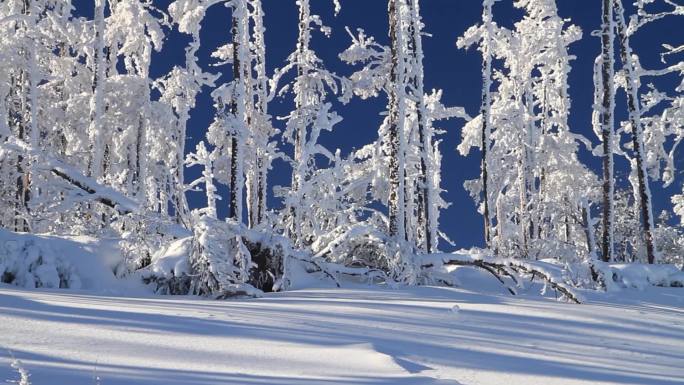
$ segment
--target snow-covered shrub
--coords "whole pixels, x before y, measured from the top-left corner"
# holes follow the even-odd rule
[[[251,255],[244,243],[240,234],[233,232],[231,228],[222,222],[205,217],[197,221],[194,231],[193,246],[190,262],[194,277],[190,289],[193,294],[206,295],[243,291],[247,287],[250,271],[254,266],[251,260]]]
[[[14,383],[18,385],[31,385],[30,378],[30,374],[27,369],[25,369],[22,362],[14,357],[10,352],[12,358],[11,367],[16,371],[19,376],[19,380],[8,380],[7,383]]]
[[[116,267],[115,274],[120,277],[125,276],[132,272],[148,266],[152,262],[152,257],[156,252],[176,239],[188,236],[191,233],[172,222],[167,218],[156,215],[145,215],[131,214],[121,218],[113,226],[117,234],[121,239],[119,245],[122,256],[122,263]]]
[[[196,212],[194,232],[191,237],[183,238],[171,243],[152,256],[150,265],[143,270],[142,275],[144,282],[156,284],[156,292],[167,294],[188,294],[208,296],[259,295],[260,289],[271,290],[282,275],[282,259],[289,247],[282,239],[280,243],[274,241],[275,236],[248,229],[232,222],[225,222],[206,216],[199,216]],[[257,259],[261,266],[252,261]]]
[[[66,288],[81,289],[81,281],[74,266],[61,258],[50,248],[48,242],[39,242],[41,238],[11,233],[0,229],[0,281],[6,283],[28,288]]]
[[[286,255],[284,244],[278,242],[267,244],[269,243],[255,242],[244,238],[245,246],[250,252],[253,268],[250,272],[250,278],[248,283],[255,287],[264,291],[278,291],[283,283],[281,279],[282,277],[284,256]]]
[[[638,213],[635,209],[636,205],[633,194],[629,189],[618,189],[615,193],[615,202],[614,209],[615,213],[614,232],[614,240],[615,244],[614,259],[617,262],[638,262],[646,260],[646,253],[640,221]]]
[[[672,265],[658,264],[660,265],[632,263],[634,264],[614,264],[610,266],[613,272],[613,278],[616,283],[622,287],[630,288],[634,288],[642,290],[649,286],[674,287],[684,287],[684,273]]]
[[[671,198],[671,200],[674,206],[674,210],[675,214],[679,216],[681,221],[681,225],[684,226],[684,188],[683,186],[683,191],[681,195],[676,195]]]
[[[673,225],[669,224],[670,221],[669,214],[663,212],[660,217],[660,221],[654,231],[654,234],[659,255],[659,262],[667,264],[672,264],[676,266],[680,269],[684,269],[684,226]]]
[[[420,268],[415,261],[415,249],[407,242],[398,241],[374,227],[359,223],[354,225],[341,227],[322,237],[312,245],[315,252],[314,258],[324,258],[328,262],[347,267],[360,267],[369,269],[373,276],[387,279],[394,283],[399,283],[412,285],[419,283]]]
[[[155,285],[155,292],[166,295],[185,294],[189,293],[192,278],[189,261],[192,250],[193,237],[186,237],[165,245],[152,256],[151,264],[141,271],[141,275],[144,282]]]

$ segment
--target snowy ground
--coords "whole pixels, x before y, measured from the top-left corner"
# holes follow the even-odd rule
[[[433,384],[553,385],[558,384],[684,384],[684,289],[656,289],[646,292],[628,291],[628,300],[590,294],[588,304],[573,305],[531,295],[512,297],[491,285],[483,294],[460,289],[432,288],[392,289],[365,288],[305,290],[269,295],[261,299],[214,301],[183,297],[114,297],[89,292],[43,291],[0,286],[0,381],[19,378],[11,368],[8,350],[24,363],[34,385],[119,384],[152,385],[264,384],[275,385],[344,384],[428,385]]]

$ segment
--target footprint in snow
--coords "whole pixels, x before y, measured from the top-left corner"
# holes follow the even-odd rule
[[[459,306],[457,305],[453,305],[450,310],[453,315],[459,315],[461,310]]]

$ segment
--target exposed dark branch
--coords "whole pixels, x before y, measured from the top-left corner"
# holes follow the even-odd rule
[[[498,272],[503,272],[507,276],[512,277],[517,284],[517,279],[513,278],[511,274],[505,270],[502,269],[498,266],[490,264],[480,260],[465,261],[463,260],[452,260],[444,265],[471,266],[479,268],[484,270],[488,272],[492,275],[513,295],[517,295],[516,291],[512,288],[506,284],[506,283]],[[422,265],[422,268],[429,268],[435,266],[432,264]]]
[[[529,264],[522,263],[518,263],[514,260],[506,260],[502,259],[490,260],[471,258],[464,258],[454,254],[453,258],[448,257],[442,257],[441,263],[446,266],[450,265],[455,266],[471,266],[483,269],[496,277],[501,283],[506,285],[501,275],[509,276],[516,284],[520,281],[508,270],[521,274],[528,274],[532,275],[532,280],[536,277],[542,279],[552,288],[563,294],[569,300],[580,305],[581,301],[578,296],[548,273],[540,269],[536,269]],[[429,261],[421,266],[423,268],[430,268],[435,266],[435,262]],[[505,286],[514,295],[515,291],[511,287]]]
[[[57,168],[51,168],[52,174],[61,178],[76,187],[80,189],[89,194],[94,196],[94,200],[117,211],[119,214],[124,215],[129,214],[134,211],[129,208],[123,207],[116,202],[110,198],[103,196],[97,194],[97,191],[82,181],[74,178]]]
[[[523,265],[516,265],[510,266],[513,270],[528,274],[533,274],[533,277],[537,276],[541,278],[555,290],[562,293],[566,298],[575,303],[580,304],[581,302],[579,298],[569,289],[565,287],[561,284],[557,282],[551,277],[542,271],[536,270]]]

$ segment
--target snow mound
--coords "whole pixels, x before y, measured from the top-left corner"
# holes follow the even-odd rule
[[[60,237],[52,235],[35,235],[12,232],[0,229],[0,277],[2,282],[25,288],[44,288],[85,289],[98,292],[127,292],[131,289],[142,289],[142,284],[135,278],[118,279],[113,272],[122,261],[117,239],[97,239],[86,236]]]
[[[684,272],[673,265],[668,265],[664,264],[658,265],[639,264],[634,263],[630,264],[613,264],[610,266],[613,273],[613,280],[625,287],[643,290],[649,286],[672,287],[684,287]]]
[[[178,277],[183,275],[190,274],[189,258],[192,251],[192,237],[186,237],[170,243],[153,255],[151,264],[147,269],[152,273],[159,276],[168,277]]]

